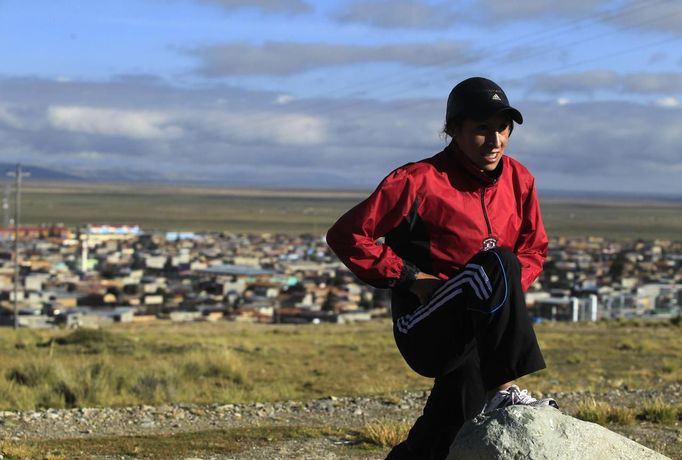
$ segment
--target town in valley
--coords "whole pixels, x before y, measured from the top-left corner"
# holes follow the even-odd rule
[[[26,327],[100,327],[119,322],[166,321],[236,321],[270,323],[305,323],[365,321],[390,315],[390,297],[388,291],[373,288],[357,280],[339,261],[326,245],[324,235],[249,234],[183,232],[146,232],[137,225],[93,225],[76,228],[50,225],[0,229],[0,323],[5,326]],[[682,303],[682,243],[662,240],[610,241],[601,237],[551,239],[548,258],[543,273],[526,294],[529,312],[535,320],[588,321],[617,318],[674,318],[679,316]]]

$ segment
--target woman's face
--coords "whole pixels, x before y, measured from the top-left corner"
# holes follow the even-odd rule
[[[469,119],[465,119],[462,124],[454,128],[453,137],[459,148],[469,159],[483,171],[493,171],[497,167],[503,156],[511,131],[511,121],[509,117],[503,114],[497,114],[483,121],[477,121]]]

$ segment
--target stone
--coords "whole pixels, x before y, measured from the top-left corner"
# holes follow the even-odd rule
[[[144,419],[142,419],[139,424],[141,426],[140,427],[148,429],[152,428],[156,425],[155,424],[154,420],[146,418]]]
[[[516,459],[539,460],[595,460],[608,459],[631,460],[664,460],[668,458],[629,439],[596,424],[579,420],[564,414],[552,407],[534,407],[517,405],[493,411],[476,417],[464,425],[453,442],[447,460],[473,460]]]

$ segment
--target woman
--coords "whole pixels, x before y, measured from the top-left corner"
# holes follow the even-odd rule
[[[443,151],[430,158],[402,166],[388,175],[368,198],[342,216],[327,233],[327,242],[343,263],[362,280],[376,287],[392,289],[392,311],[395,340],[402,355],[413,370],[436,380],[423,412],[411,430],[407,440],[391,450],[388,459],[444,459],[455,435],[464,422],[478,413],[513,404],[557,404],[552,400],[538,401],[512,383],[515,379],[544,368],[545,364],[526,310],[524,293],[540,273],[547,253],[547,237],[542,223],[533,177],[523,165],[504,154],[515,123],[523,123],[522,113],[510,106],[504,91],[496,84],[486,78],[474,77],[463,81],[454,87],[448,99],[444,132],[453,139]],[[383,236],[384,244],[376,244]]]

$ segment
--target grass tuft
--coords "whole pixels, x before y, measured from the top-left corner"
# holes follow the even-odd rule
[[[610,423],[621,425],[630,425],[634,423],[636,418],[634,410],[629,408],[623,407],[611,407],[607,418]]]
[[[390,447],[398,444],[406,438],[411,426],[408,422],[396,422],[375,421],[366,424],[361,430],[358,435],[359,441],[383,447]]]
[[[678,413],[677,408],[673,405],[665,403],[662,400],[658,399],[644,405],[641,409],[638,415],[638,419],[660,424],[674,424],[678,419]]]
[[[580,403],[575,416],[580,419],[586,421],[596,423],[600,425],[612,424],[627,425],[634,423],[635,419],[635,413],[632,409],[623,407],[614,407],[604,402],[593,400]]]

